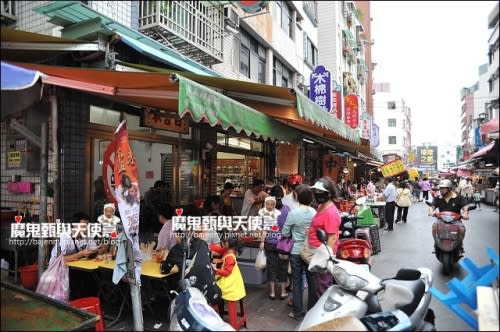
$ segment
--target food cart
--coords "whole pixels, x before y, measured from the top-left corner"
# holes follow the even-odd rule
[[[76,331],[95,326],[99,318],[92,313],[75,308],[67,304],[37,293],[17,286],[7,282],[1,282],[1,331]]]

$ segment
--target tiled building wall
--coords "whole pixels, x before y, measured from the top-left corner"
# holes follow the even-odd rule
[[[131,15],[132,11],[132,1],[89,1],[89,7],[102,14],[112,19],[117,22],[129,27],[133,27]],[[134,25],[137,26],[137,23]]]
[[[14,29],[19,30],[26,31],[48,35],[52,35],[53,29],[57,27],[57,26],[48,22],[49,18],[46,16],[38,13],[33,10],[36,8],[49,3],[53,1],[16,1],[15,3],[17,7],[16,9],[17,17],[17,22]]]

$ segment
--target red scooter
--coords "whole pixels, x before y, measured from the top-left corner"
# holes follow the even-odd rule
[[[437,258],[442,264],[444,274],[449,275],[454,266],[462,256],[462,245],[465,232],[465,228],[462,223],[462,215],[451,211],[444,211],[433,214],[438,220],[432,225],[432,233],[434,240],[434,252]],[[472,210],[476,208],[475,206],[469,204],[468,211]],[[428,206],[432,206],[430,202],[426,202]]]
[[[357,204],[354,204],[348,213],[345,212],[341,213],[341,221],[339,243],[337,250],[336,257],[345,260],[360,264],[366,264],[370,267],[370,258],[372,254],[372,247],[368,231],[364,232],[360,232],[365,228],[357,226],[357,220],[362,218],[353,214],[353,210]]]

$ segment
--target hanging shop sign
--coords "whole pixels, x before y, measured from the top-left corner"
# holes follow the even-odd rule
[[[145,109],[141,114],[140,121],[140,126],[147,127],[185,134],[189,133],[189,121],[185,119],[180,119],[179,115],[170,115],[162,112]]]
[[[381,166],[380,167],[380,172],[382,173],[383,177],[389,177],[397,175],[402,173],[406,171],[406,167],[401,159],[397,159],[385,164]]]
[[[379,127],[379,126],[374,123],[372,124],[371,139],[370,137],[371,146],[375,148],[379,146],[380,142]]]
[[[332,82],[332,112],[336,115],[338,119],[342,119],[342,92],[341,87],[334,79]]]
[[[345,118],[344,120],[347,125],[355,130],[358,126],[359,120],[359,113],[358,96],[354,94],[350,94],[345,97]]]
[[[315,69],[310,75],[310,98],[313,102],[319,106],[327,112],[331,112],[331,76],[329,71],[325,69],[325,67],[319,64]]]
[[[360,129],[360,137],[369,140],[371,136],[372,121],[372,117],[369,113],[365,112],[363,112],[360,116],[359,131]]]

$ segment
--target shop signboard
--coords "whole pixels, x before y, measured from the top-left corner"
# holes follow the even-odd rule
[[[342,119],[342,94],[341,87],[334,79],[332,82],[332,112],[336,115],[338,119]]]
[[[371,136],[372,121],[372,117],[369,113],[365,112],[363,112],[360,116],[359,131],[360,129],[360,137],[369,140]]]
[[[379,146],[380,142],[379,127],[379,126],[374,123],[372,124],[371,139],[370,137],[371,146],[375,148]]]
[[[140,121],[140,125],[144,127],[148,127],[158,129],[185,134],[189,133],[189,120],[182,119],[176,114],[172,115],[162,112],[145,109],[141,114]]]
[[[380,172],[382,173],[383,177],[388,177],[395,176],[402,173],[406,171],[406,167],[401,159],[397,159],[380,166]]]
[[[420,169],[431,171],[437,171],[437,146],[417,146],[417,159],[416,163]]]
[[[315,68],[315,69],[310,75],[310,99],[316,104],[327,112],[331,113],[331,77],[330,72],[326,70],[324,66],[320,65]]]
[[[345,97],[345,103],[344,101],[345,109],[345,115],[344,122],[350,127],[354,129],[358,128],[359,118],[359,113],[358,96],[354,94],[350,94]]]

